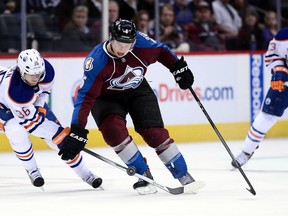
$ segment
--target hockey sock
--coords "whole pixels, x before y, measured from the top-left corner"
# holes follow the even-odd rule
[[[248,132],[245,141],[244,145],[242,149],[245,153],[252,154],[256,149],[264,138],[266,134],[270,129],[277,121],[280,118],[263,112],[260,112],[255,119]]]
[[[136,170],[137,173],[142,174],[148,169],[148,166],[143,157],[141,153],[136,145],[133,141],[129,135],[122,143],[112,148],[114,149],[114,150],[123,162],[129,167],[130,167],[134,166]]]
[[[177,179],[181,177],[187,173],[187,166],[185,161],[181,153],[178,149],[174,142],[172,143],[168,141],[171,139],[168,139],[162,144],[155,148],[157,155],[160,151],[162,153],[158,155],[161,160],[165,165],[171,173],[175,179]]]

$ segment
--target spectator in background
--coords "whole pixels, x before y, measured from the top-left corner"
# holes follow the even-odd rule
[[[189,52],[189,44],[185,42],[184,41],[184,34],[182,28],[176,23],[175,16],[173,8],[170,4],[165,4],[162,8],[160,14],[160,30],[159,41],[163,42],[164,43],[168,46],[174,51]]]
[[[200,1],[195,9],[195,19],[187,25],[183,27],[186,34],[187,41],[189,41],[190,47],[190,51],[219,51],[224,49],[224,44],[221,40],[218,31],[218,25],[214,21],[212,14],[211,9],[209,5],[206,1]]]
[[[120,12],[119,14],[120,9],[119,4],[117,1],[113,0],[109,0],[109,26],[111,27],[114,22],[119,18]]]
[[[263,49],[262,44],[262,29],[260,25],[259,26],[258,18],[259,20],[258,14],[256,10],[247,10],[244,17],[244,22],[239,32],[237,42],[239,51],[240,50],[259,50]]]
[[[278,30],[277,25],[277,20],[276,13],[273,11],[268,11],[265,13],[264,22],[264,27],[262,31],[262,35],[263,41],[262,47],[265,49],[267,49],[270,41],[273,39],[276,34]]]
[[[225,46],[227,50],[234,50],[238,49],[236,44],[239,30],[241,28],[242,24],[242,20],[238,13],[237,12],[229,3],[230,0],[215,0],[212,4],[213,10],[216,23],[219,25],[219,31],[225,41]]]
[[[195,12],[197,8],[199,5],[203,0],[193,0],[188,3],[188,7],[191,9],[192,13],[194,16],[195,18]],[[210,11],[213,17],[213,13],[212,2],[214,0],[207,0],[204,2],[208,3],[210,10]]]
[[[123,0],[135,11],[133,12],[137,12],[138,11],[137,6],[137,4],[138,0]]]
[[[119,15],[120,8],[118,2],[115,0],[109,0],[108,8],[108,12],[109,32],[111,32],[112,24],[118,19],[120,14]],[[102,20],[100,19],[96,21],[93,24],[92,28],[95,44],[102,42]],[[109,38],[107,38],[103,40],[107,40]]]
[[[92,32],[91,32],[90,28],[87,27],[88,15],[89,11],[87,7],[83,5],[79,5],[74,8],[71,19],[66,25],[62,33],[62,37],[61,41],[62,51],[66,51],[85,52],[91,51],[93,48],[95,43],[93,40]]]
[[[258,11],[261,11],[259,18],[259,21],[262,23],[264,23],[264,13],[262,12],[270,10],[276,11],[276,8],[277,0],[248,0],[249,4],[250,4],[256,8],[257,8]],[[288,0],[282,0],[282,3],[283,2]],[[282,10],[284,5],[282,4]],[[282,13],[284,16],[283,12]]]
[[[120,11],[119,9],[119,17],[123,18],[121,19],[125,19],[132,20],[135,16],[136,14],[134,8],[129,5],[128,2],[129,1],[121,0],[117,0],[119,7]],[[133,4],[132,3],[131,0],[129,3]]]
[[[187,0],[175,0],[173,6],[173,8],[175,13],[175,17],[176,23],[182,27],[190,22],[193,18],[193,12],[192,14],[193,8],[187,2]]]
[[[144,33],[150,37],[152,37],[153,33],[150,28],[149,25],[150,18],[149,17],[149,12],[145,10],[140,10],[136,15],[134,18],[134,22],[136,26],[137,30],[138,30]]]
[[[27,0],[27,13],[37,13],[41,14],[44,18],[46,17],[55,16],[57,10],[61,1],[62,0]],[[21,0],[19,3],[19,10],[21,7]]]
[[[243,21],[246,12],[247,10],[254,9],[254,7],[249,4],[249,0],[231,0],[231,2],[230,3],[233,8],[237,11],[239,15],[242,19]]]
[[[85,5],[89,8],[89,12],[88,25],[92,25],[94,21],[99,20],[97,19],[101,19],[102,2],[102,0],[83,0],[84,4]]]
[[[0,14],[2,14],[5,10],[6,7],[4,2],[2,1],[0,1]]]
[[[57,26],[60,32],[61,31],[62,31],[65,25],[69,22],[71,17],[72,17],[73,9],[83,1],[81,0],[72,0],[74,1],[68,0],[61,0],[57,7],[57,10],[55,10],[55,21]]]
[[[149,16],[152,21],[154,18],[155,13],[154,6],[154,0],[140,0],[138,1],[137,2],[137,9],[138,11],[143,10],[145,10],[149,12]]]
[[[14,0],[8,0],[5,5],[4,8],[5,6],[3,13],[4,14],[12,14],[18,11],[15,10],[17,9],[15,8],[19,5],[16,4],[20,3]]]

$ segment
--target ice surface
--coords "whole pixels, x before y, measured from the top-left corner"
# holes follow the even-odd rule
[[[248,185],[238,170],[231,171],[231,158],[221,142],[184,144],[178,145],[185,158],[192,176],[197,180],[205,180],[206,186],[197,194],[172,195],[159,189],[157,194],[141,196],[131,186],[137,179],[128,175],[124,172],[106,163],[83,152],[86,163],[93,172],[103,178],[103,189],[94,189],[84,182],[64,163],[60,159],[55,151],[35,151],[35,156],[45,181],[44,191],[31,185],[26,172],[12,152],[0,153],[0,215],[5,216],[11,215],[38,216],[82,216],[86,215],[105,216],[128,216],[132,215],[139,216],[240,216],[284,216],[288,214],[288,139],[266,139],[261,144],[251,160],[242,168],[257,193],[255,197],[247,191]],[[173,179],[153,150],[146,146],[138,146],[148,161],[152,174],[157,182],[170,187],[180,187],[179,181]],[[90,149],[118,163],[123,164],[109,147]],[[239,153],[242,141],[226,141],[235,156]]]

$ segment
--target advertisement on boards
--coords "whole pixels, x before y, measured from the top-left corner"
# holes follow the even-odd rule
[[[251,54],[250,57],[250,90],[251,88],[250,95],[250,102],[251,100],[250,107],[250,122],[252,123],[259,112],[260,111],[264,96],[264,64],[263,55],[257,54]]]

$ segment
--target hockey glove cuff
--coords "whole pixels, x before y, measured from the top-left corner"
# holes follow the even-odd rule
[[[178,84],[180,88],[184,90],[189,88],[190,87],[191,87],[194,82],[194,78],[193,74],[190,69],[189,69],[187,64],[185,60],[184,62],[184,58],[182,55],[181,59],[180,59],[174,63],[170,69],[170,71],[173,75],[175,80]]]
[[[272,69],[272,74],[271,83],[271,88],[274,90],[279,90],[277,91],[281,92],[283,91],[285,87],[285,83],[288,79],[288,69],[285,67],[281,66],[277,66]]]
[[[60,150],[58,154],[59,155],[61,156],[61,159],[65,160],[74,159],[83,149],[87,143],[88,141],[87,136],[89,132],[89,131],[82,127],[82,126],[74,124],[72,124],[71,127],[69,135],[66,137]]]

